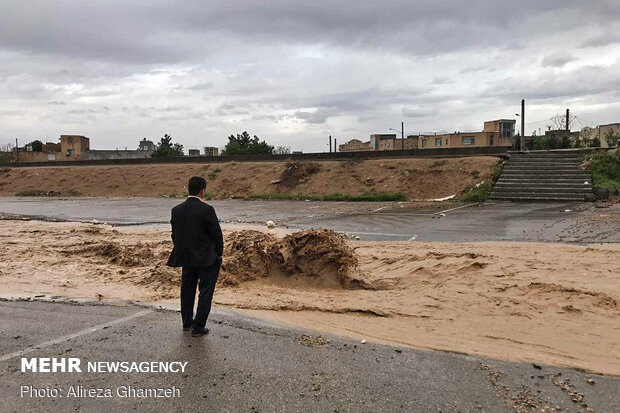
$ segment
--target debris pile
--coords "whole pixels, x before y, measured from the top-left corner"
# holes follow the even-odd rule
[[[241,282],[248,281],[268,276],[274,266],[283,262],[283,258],[278,246],[278,239],[271,234],[266,234],[259,231],[247,230],[245,231],[237,231],[230,234],[225,238],[224,255],[224,259],[219,278],[218,283],[224,285],[237,285]]]
[[[317,173],[320,169],[320,164],[315,162],[289,162],[282,173],[278,183],[284,187],[293,187],[308,180],[311,175]]]
[[[78,247],[76,251],[68,249],[65,251],[67,254],[80,253],[88,256],[89,255],[102,257],[111,263],[126,267],[137,267],[151,265],[163,259],[164,252],[158,254],[153,250],[160,244],[144,243],[139,242],[134,245],[122,245],[113,241],[102,241],[104,242],[85,243],[86,246]]]
[[[237,285],[241,282],[253,280],[270,276],[275,271],[289,275],[303,276],[321,279],[328,282],[332,281],[344,288],[353,288],[361,286],[352,276],[353,270],[357,267],[358,261],[353,251],[347,244],[344,237],[330,230],[315,230],[311,229],[291,234],[281,239],[277,238],[273,235],[255,231],[242,231],[234,232],[227,236],[225,242],[224,260],[219,280],[220,285]]]

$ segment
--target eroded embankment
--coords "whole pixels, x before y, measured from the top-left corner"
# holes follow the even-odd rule
[[[358,195],[366,193],[403,193],[408,200],[434,199],[459,194],[473,184],[489,178],[492,166],[498,162],[498,157],[477,157],[434,159],[397,159],[345,161],[299,162],[232,162],[212,164],[169,164],[102,166],[77,166],[0,168],[0,196],[33,195],[47,194],[65,196],[122,197],[177,197],[185,194],[187,181],[192,176],[202,176],[207,180],[208,192],[216,199],[235,197],[244,198],[254,195],[284,194],[323,195],[333,194]]]

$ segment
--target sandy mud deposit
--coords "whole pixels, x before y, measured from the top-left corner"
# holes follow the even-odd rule
[[[272,278],[293,286],[297,284],[312,285],[316,287],[351,288],[366,286],[362,279],[355,278],[357,259],[351,247],[349,247],[343,237],[329,230],[307,230],[288,235],[281,239],[273,235],[258,231],[247,230],[233,232],[225,238],[225,257],[219,283],[225,285],[237,286],[242,282],[268,278]]]
[[[214,303],[241,309],[251,314],[314,329],[385,343],[462,352],[504,359],[570,366],[608,374],[620,374],[620,265],[618,259],[620,244],[576,245],[522,243],[477,243],[467,244],[400,242],[351,242],[328,230],[309,230],[278,237],[270,233],[237,229],[233,231],[225,230],[225,258]],[[103,299],[170,300],[176,304],[181,271],[166,267],[165,262],[172,246],[167,227],[119,228],[70,223],[0,221],[0,290],[1,294],[42,294]]]

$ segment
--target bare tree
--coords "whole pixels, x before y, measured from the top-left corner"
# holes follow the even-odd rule
[[[562,130],[566,129],[566,115],[557,114],[550,118],[550,124],[547,124],[547,128],[550,130]],[[571,114],[569,117],[569,130],[576,118],[576,116]]]
[[[290,147],[284,146],[276,146],[272,153],[275,154],[290,154],[291,152]]]
[[[597,130],[591,127],[586,126],[580,130],[579,139],[576,146],[580,147],[600,146],[600,142],[598,140]]]
[[[8,144],[4,145],[0,145],[0,165],[4,165],[8,164],[13,160],[14,156],[14,149],[12,145],[11,144]]]

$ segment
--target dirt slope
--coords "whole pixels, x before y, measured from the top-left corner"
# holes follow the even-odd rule
[[[52,192],[61,195],[73,195],[104,197],[158,197],[176,195],[182,197],[188,177],[195,175],[204,176],[208,183],[208,190],[214,198],[245,197],[253,194],[276,193],[315,194],[343,193],[348,194],[361,194],[367,192],[403,192],[412,200],[438,198],[461,193],[471,184],[490,176],[491,168],[499,159],[495,157],[469,157],[465,158],[345,161],[301,162],[293,164],[284,162],[260,162],[212,164],[164,164],[113,166],[83,166],[10,168],[0,168],[0,196],[13,196],[26,191]]]

